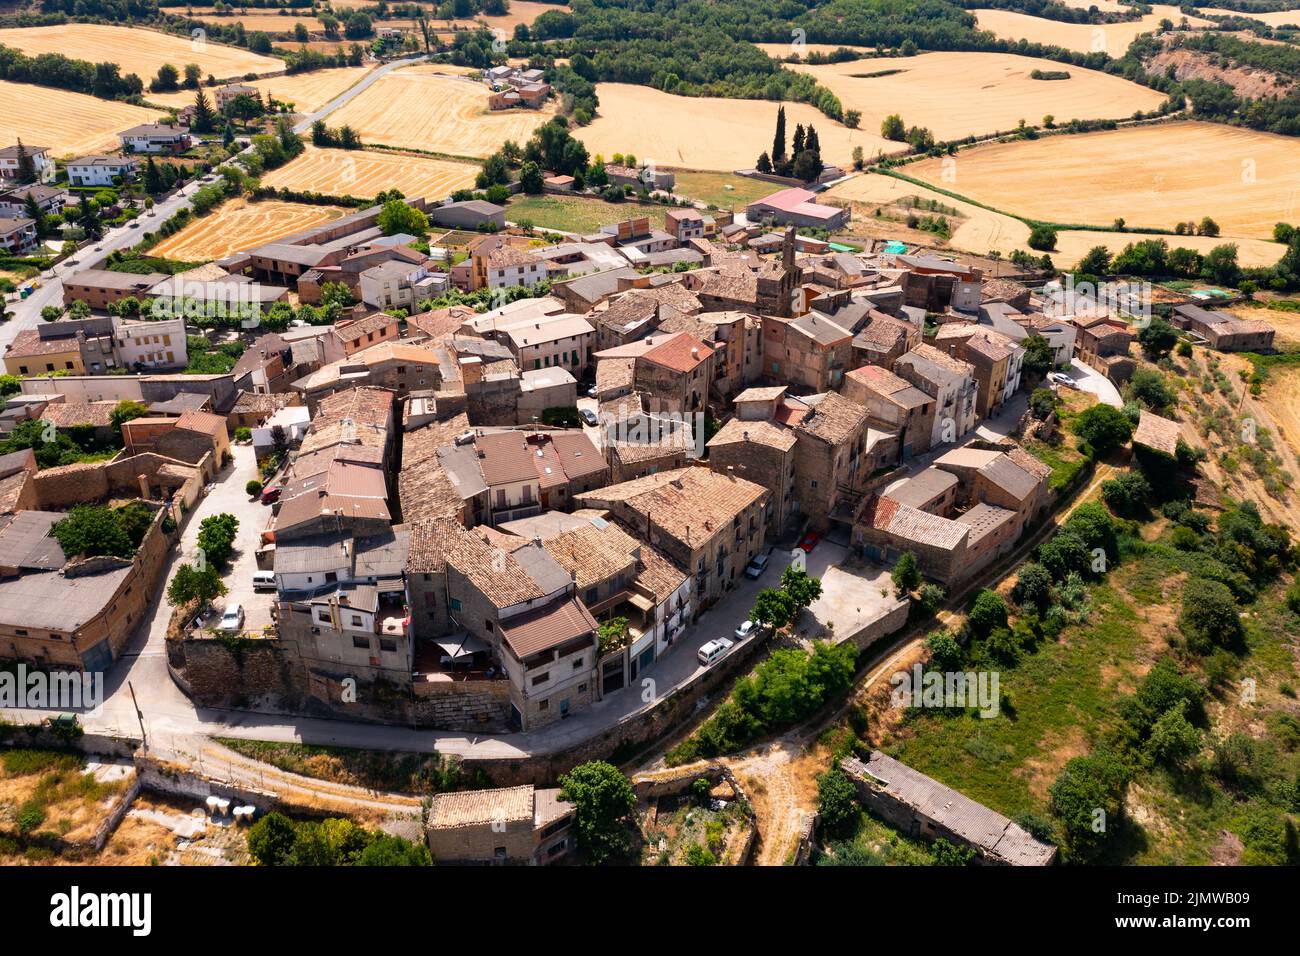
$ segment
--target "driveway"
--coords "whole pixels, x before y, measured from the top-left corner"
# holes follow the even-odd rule
[[[1084,363],[1075,357],[1065,374],[1070,376],[1081,390],[1095,394],[1101,402],[1116,408],[1122,408],[1124,403],[1118,389],[1107,377]]]
[[[231,446],[234,460],[200,504],[201,515],[197,513],[187,525],[182,537],[182,560],[188,561],[193,559],[201,517],[228,512],[239,520],[234,556],[222,577],[228,590],[223,606],[240,603],[246,612],[245,631],[258,631],[272,623],[271,610],[275,597],[274,592],[255,592],[251,583],[256,569],[256,553],[260,536],[270,515],[270,508],[261,504],[259,499],[250,500],[244,489],[248,481],[258,477],[253,446],[236,444]]]

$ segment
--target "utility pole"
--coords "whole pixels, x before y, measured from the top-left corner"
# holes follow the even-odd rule
[[[128,679],[128,688],[132,697],[133,705],[140,726],[142,738],[142,743],[145,749],[148,750],[148,743],[147,736],[144,725],[142,712],[140,711],[132,683]]]

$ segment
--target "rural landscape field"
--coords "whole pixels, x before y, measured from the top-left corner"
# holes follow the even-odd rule
[[[264,175],[263,182],[272,188],[319,192],[329,195],[370,196],[396,188],[407,196],[434,199],[473,185],[477,169],[474,165],[415,154],[373,150],[349,151],[308,147],[303,154],[287,165]]]
[[[662,867],[735,949],[775,935],[736,892],[713,901],[729,867],[782,867],[785,912],[826,912],[830,885],[862,894],[877,932],[908,933],[903,913],[957,899],[1001,939],[1110,945],[1201,935],[1239,949],[1286,933],[1300,851],[1300,0],[1206,0],[1214,6],[1090,0],[0,0],[0,877],[16,937],[124,939],[248,948],[250,904],[286,917],[255,924],[261,944],[296,951],[429,945],[428,920],[481,879],[497,926],[614,893]],[[409,891],[381,922],[320,901],[370,899],[398,883]],[[501,892],[542,865],[564,867],[523,894]]]
[[[1212,217],[1227,236],[1261,239],[1271,237],[1275,223],[1295,218],[1300,209],[1300,152],[1290,138],[1204,123],[1184,122],[976,147],[947,160],[929,159],[905,167],[906,174],[1000,210],[1048,222],[1105,226],[1122,217],[1130,228],[1171,229],[1177,222]]]
[[[201,262],[222,258],[251,244],[272,242],[285,236],[331,220],[343,214],[341,208],[319,205],[308,205],[270,200],[253,202],[237,199],[225,204],[213,214],[200,218],[155,246],[152,250],[154,254],[183,261]]]
[[[438,74],[437,65],[411,67],[390,72],[334,114],[331,121],[352,126],[366,142],[411,148],[454,156],[486,158],[506,140],[526,141],[534,129],[551,115],[552,109],[488,111],[481,87],[466,79]]]
[[[1071,66],[1065,79],[1037,80],[1030,74],[1060,69],[1050,61],[1008,54],[930,52],[911,57],[866,58],[819,66],[796,65],[791,68],[808,73],[837,95],[845,107],[861,111],[863,129],[877,129],[888,114],[898,112],[907,124],[927,127],[939,138],[952,139],[1014,129],[1021,120],[1036,124],[1047,114],[1063,125],[1073,119],[1121,119],[1157,107],[1164,97],[1155,91],[1121,78]]]
[[[245,74],[271,72],[284,69],[281,61],[245,50],[200,39],[190,40],[148,29],[96,24],[74,24],[65,26],[46,26],[0,29],[0,44],[20,50],[31,56],[54,53],[95,63],[106,59],[119,65],[123,73],[135,73],[147,82],[165,62],[179,68],[189,63],[198,64],[204,76],[211,75],[219,79],[242,78]]]

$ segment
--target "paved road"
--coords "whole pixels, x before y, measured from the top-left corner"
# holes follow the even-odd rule
[[[293,128],[294,132],[300,134],[308,131],[313,123],[326,117],[367,89],[382,76],[392,71],[428,59],[424,54],[393,61],[382,65],[371,71],[360,81],[313,113],[307,116]]]
[[[1121,394],[1115,385],[1104,375],[1087,365],[1076,357],[1067,373],[1075,382],[1080,389],[1097,395],[1100,402],[1122,409],[1124,403]]]

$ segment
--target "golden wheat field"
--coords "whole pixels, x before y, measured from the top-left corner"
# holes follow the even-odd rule
[[[870,218],[873,207],[901,201],[911,196],[936,200],[943,205],[957,210],[962,220],[946,244],[949,248],[980,254],[996,251],[1005,256],[1016,250],[1028,251],[1029,227],[1022,221],[890,176],[869,173],[853,177],[832,187],[825,195],[825,200],[855,203],[854,219]],[[1098,230],[1062,230],[1057,233],[1057,248],[1049,254],[1058,266],[1073,266],[1093,247],[1102,244],[1115,253],[1126,245],[1147,238],[1164,238],[1170,245],[1192,248],[1203,253],[1224,241],[1237,243],[1239,263],[1248,266],[1274,265],[1284,250],[1279,244],[1259,239],[1217,239],[1208,237],[1156,235],[1133,232],[1120,233]],[[959,191],[960,183],[943,183],[943,189]],[[901,171],[913,176],[916,165],[908,165]]]
[[[406,147],[452,155],[482,158],[496,151],[504,140],[526,141],[536,127],[554,115],[554,107],[549,104],[541,110],[490,111],[487,106],[488,94],[483,84],[435,73],[436,66],[428,66],[397,70],[385,75],[354,99],[330,116],[330,126],[352,125],[365,142]]]
[[[1185,16],[1177,7],[1166,5],[1152,5],[1152,12],[1137,20],[1103,24],[1073,24],[1001,9],[980,9],[969,11],[976,15],[978,29],[990,31],[1000,38],[1049,44],[1080,52],[1104,52],[1113,57],[1120,57],[1139,34],[1158,31],[1160,20],[1168,18],[1177,25]],[[1190,25],[1200,27],[1208,26],[1210,22],[1198,17],[1186,17]]]
[[[1103,225],[1122,217],[1133,228],[1173,228],[1178,222],[1213,217],[1225,237],[1270,238],[1276,221],[1294,221],[1300,214],[1300,150],[1291,138],[1221,125],[1187,121],[978,147],[958,153],[953,166],[933,158],[906,167],[906,173],[984,204],[1030,218],[1073,224]]]
[[[1255,12],[1235,11],[1210,7],[1199,7],[1199,12],[1209,15],[1243,17],[1257,20],[1274,27],[1293,25],[1300,26],[1300,10],[1290,10],[1263,12]]]
[[[374,151],[351,151],[315,148],[309,145],[304,153],[290,163],[263,176],[262,182],[270,187],[329,194],[367,197],[396,188],[406,196],[439,200],[459,189],[473,186],[478,166],[425,156]]]
[[[56,53],[94,63],[110,61],[118,64],[124,74],[135,73],[147,84],[165,62],[180,70],[189,63],[198,63],[205,77],[210,74],[219,79],[283,70],[284,61],[252,53],[247,50],[206,41],[200,42],[143,28],[90,24],[70,23],[65,25],[0,29],[0,44],[17,49],[34,56],[44,53]]]
[[[116,132],[158,119],[158,111],[48,87],[0,81],[0,144],[12,145],[20,136],[27,145],[47,146],[57,157],[66,157],[119,147]]]
[[[295,23],[300,22],[311,32],[319,33],[323,31],[322,25],[309,9],[281,15],[275,12],[228,12],[224,14],[217,14],[212,7],[194,6],[187,9],[187,15],[192,13],[192,18],[222,25],[228,25],[239,22],[249,31],[262,31],[272,35],[293,33]]]
[[[793,64],[788,68],[811,74],[839,97],[845,109],[858,109],[862,114],[861,128],[877,131],[886,115],[899,113],[907,126],[928,127],[938,139],[948,139],[1013,129],[1021,119],[1037,125],[1045,114],[1052,114],[1059,124],[1074,119],[1128,118],[1135,110],[1153,110],[1164,98],[1161,94],[1130,81],[1100,72],[1012,54],[973,52],[932,52],[910,57],[876,57],[817,66]],[[1029,75],[1035,70],[1069,72],[1068,80],[1035,80]]]
[[[370,69],[366,67],[344,67],[259,79],[247,84],[269,93],[276,99],[293,104],[298,113],[312,113],[362,79]],[[195,99],[195,90],[182,90],[174,93],[160,94],[146,94],[149,101],[165,106],[179,108],[192,104]],[[215,107],[212,89],[205,87],[210,103]]]
[[[643,162],[652,161],[660,165],[712,171],[727,171],[753,167],[760,153],[771,150],[778,104],[771,101],[676,96],[643,86],[624,84],[599,84],[600,114],[591,124],[575,132],[593,155],[632,154]],[[796,124],[816,126],[823,157],[830,163],[849,164],[854,146],[861,145],[868,159],[881,150],[888,152],[900,147],[879,137],[878,128],[865,123],[861,129],[850,130],[805,103],[786,103],[787,129],[792,136]]]
[[[338,217],[345,211],[337,207],[298,204],[273,200],[250,202],[243,198],[236,198],[225,203],[209,215],[199,218],[152,248],[151,254],[184,261],[203,261],[225,257],[234,252],[277,239]]]

